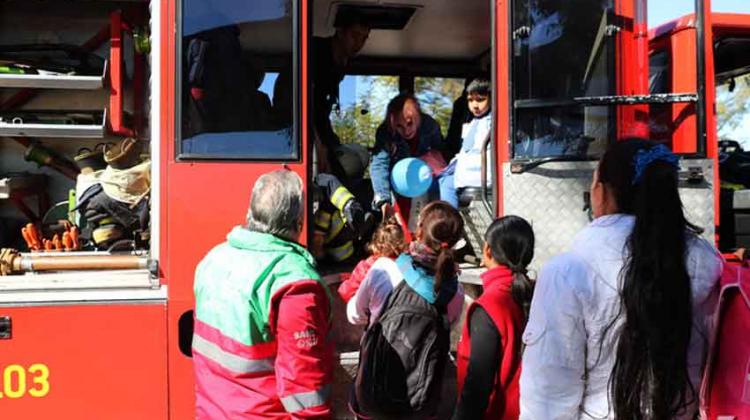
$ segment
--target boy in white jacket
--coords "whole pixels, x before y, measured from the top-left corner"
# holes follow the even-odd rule
[[[454,208],[458,208],[458,190],[468,187],[481,187],[481,165],[482,145],[490,132],[492,123],[491,110],[491,84],[489,80],[482,78],[476,78],[467,87],[467,95],[468,107],[473,116],[472,120],[464,125],[462,129],[462,145],[460,151],[438,177],[438,181],[440,189],[440,199],[450,203]]]

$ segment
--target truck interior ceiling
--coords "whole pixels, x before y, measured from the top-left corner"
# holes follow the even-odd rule
[[[449,0],[393,1],[386,3],[372,0],[353,3],[334,0],[315,0],[313,4],[313,35],[321,37],[333,35],[337,21],[344,21],[348,15],[352,14],[372,28],[369,38],[356,58],[352,61],[349,72],[353,74],[386,74],[410,76],[422,75],[460,77],[471,75],[483,70],[489,71],[488,57],[491,47],[491,3],[487,0],[473,0],[458,2]]]
[[[45,273],[62,269],[102,269],[145,270],[150,249],[151,156],[149,107],[150,87],[150,10],[148,1],[58,2],[10,0],[0,3],[0,160],[0,248],[24,252],[3,252],[3,274]]]

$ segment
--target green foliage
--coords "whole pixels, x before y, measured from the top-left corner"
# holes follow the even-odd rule
[[[342,108],[339,113],[331,113],[332,126],[343,144],[353,143],[360,144],[366,147],[374,147],[375,133],[385,114],[385,109],[390,98],[398,93],[398,78],[394,76],[357,76],[356,81],[357,90],[355,103],[346,108]]]
[[[423,112],[431,116],[440,124],[441,130],[444,136],[446,135],[451,116],[453,103],[455,99],[462,95],[464,84],[462,79],[418,77],[415,80],[415,89],[416,95],[420,102]]]
[[[730,133],[737,129],[743,121],[750,113],[750,75],[745,75],[735,79],[735,90],[729,93],[728,85],[722,85],[717,88],[717,128],[719,133]]]

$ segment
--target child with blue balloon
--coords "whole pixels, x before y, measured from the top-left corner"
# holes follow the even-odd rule
[[[484,78],[476,78],[467,87],[468,107],[474,119],[464,125],[462,131],[462,145],[460,151],[438,177],[438,181],[440,189],[440,199],[450,203],[454,208],[458,208],[458,190],[470,187],[481,187],[481,157],[483,152],[482,147],[485,139],[490,135],[492,122],[491,109],[491,84],[489,80]]]

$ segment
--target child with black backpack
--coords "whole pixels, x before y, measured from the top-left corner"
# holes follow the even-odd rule
[[[396,259],[380,258],[373,266],[347,308],[350,321],[370,324],[361,341],[359,365],[351,403],[352,411],[361,418],[418,419],[435,417],[440,400],[444,370],[449,358],[450,325],[460,317],[463,301],[463,290],[458,282],[453,247],[463,234],[463,221],[458,212],[449,203],[438,201],[426,206],[420,214],[415,241],[409,245],[409,251]]]

